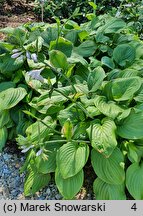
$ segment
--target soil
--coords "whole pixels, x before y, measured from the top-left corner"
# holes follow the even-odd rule
[[[8,5],[6,2],[0,9],[0,29],[3,28],[8,27],[12,27],[14,28],[28,22],[34,22],[39,21],[35,14],[34,15],[33,9],[34,5],[30,0],[28,4],[26,4],[26,0],[13,0],[13,4],[12,5]],[[4,35],[0,33],[0,40],[4,38]]]

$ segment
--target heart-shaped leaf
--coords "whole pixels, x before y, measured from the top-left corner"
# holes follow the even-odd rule
[[[136,56],[136,52],[135,48],[130,45],[126,44],[122,44],[118,45],[114,50],[113,53],[113,57],[116,63],[121,66],[125,67],[130,65],[133,64],[134,61]]]
[[[111,69],[114,69],[115,67],[115,65],[112,59],[107,56],[103,56],[101,60],[102,64],[106,66]]]
[[[50,175],[48,174],[43,174],[36,172],[31,169],[30,170],[30,171],[27,176],[24,186],[24,192],[25,196],[31,196],[29,195],[34,194],[41,189],[47,185],[48,185],[48,184],[50,180]]]
[[[108,118],[104,118],[100,123],[100,120],[95,120],[92,124],[87,130],[90,140],[91,138],[91,143],[92,147],[101,153],[106,157],[108,157],[110,156],[117,145],[116,135],[115,133],[116,129],[116,125],[115,125],[114,121]]]
[[[128,167],[126,174],[126,185],[129,192],[133,197],[135,199],[139,200],[143,200],[143,163],[139,164],[140,163],[134,163]]]
[[[87,40],[83,42],[79,45],[80,46],[74,48],[74,52],[81,56],[86,57],[88,57],[94,54],[97,48],[97,46],[95,42],[91,40]]]
[[[58,50],[65,54],[67,57],[70,57],[72,52],[73,46],[72,42],[62,37],[59,37],[57,41],[57,38],[55,41],[51,41],[50,44],[50,49],[48,50]],[[55,33],[55,28],[54,30],[54,35]]]
[[[109,18],[105,21],[107,22],[102,22],[105,23],[102,27],[100,23],[100,26],[97,31],[97,34],[102,33],[108,34],[110,33],[114,33],[118,31],[126,26],[126,23],[121,19],[113,17],[107,17]]]
[[[89,73],[87,81],[88,87],[88,89],[91,91],[89,92],[93,92],[95,91],[100,87],[102,82],[105,77],[106,76],[104,71],[102,67],[98,66],[100,67],[98,67]]]
[[[96,178],[93,184],[93,188],[95,195],[96,199],[99,200],[126,200],[125,189],[125,188],[124,184],[118,185],[109,184],[103,181],[99,178]]]
[[[83,168],[87,161],[89,154],[89,148],[87,144],[83,143],[78,144],[77,142],[68,142],[68,143],[63,145],[59,150],[57,153],[57,158],[56,158],[58,170],[59,170],[63,178],[66,179],[70,177],[74,176]]]
[[[64,198],[68,199],[72,199],[79,191],[83,184],[84,176],[83,170],[82,170],[74,176],[66,179],[64,179],[58,169],[56,169],[55,176],[55,181],[58,188],[58,189]]]
[[[66,70],[68,68],[68,64],[66,55],[60,51],[56,50],[53,50],[49,52],[49,58],[52,65],[57,68],[62,68],[60,69]]]
[[[137,92],[141,86],[142,83],[140,78],[138,77],[131,77],[129,78],[121,78],[115,79],[112,83],[112,95],[114,100],[119,101],[131,100],[133,97],[136,91]]]
[[[18,88],[10,88],[1,92],[0,93],[0,111],[12,108],[13,107],[19,103],[26,95],[27,93],[25,89],[20,87]]]
[[[91,153],[91,159],[92,165],[94,169],[94,170],[98,177],[104,181],[109,184],[117,184],[115,185],[121,184],[124,182],[125,178],[125,174],[123,166],[124,160],[124,158],[122,153],[117,147],[113,152],[111,156],[107,158],[106,158],[100,153],[93,149]]]
[[[104,115],[109,117],[113,119],[114,119],[120,114],[124,111],[123,108],[122,108],[113,101],[107,101],[107,98],[104,96],[99,96],[97,95],[94,100],[95,107],[96,106],[99,110],[100,112],[104,114]]]
[[[121,137],[128,139],[139,139],[143,138],[143,111],[139,111],[137,112],[133,109],[132,109],[129,115],[124,119],[120,121],[120,124],[117,128],[117,134]]]

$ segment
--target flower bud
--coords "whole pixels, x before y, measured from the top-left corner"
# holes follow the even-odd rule
[[[36,64],[38,61],[37,56],[34,52],[32,55],[31,53],[31,57]]]
[[[43,69],[39,69],[37,70],[33,70],[28,72],[28,75],[32,77],[34,79],[38,80],[42,82],[44,82],[44,79],[40,74]]]
[[[40,156],[42,154],[43,150],[41,148],[36,154],[36,156]]]
[[[31,55],[29,51],[26,51],[26,57],[29,59],[31,59]]]
[[[21,50],[17,49],[13,49],[12,52],[12,54],[17,53]]]
[[[15,58],[14,59],[18,57],[23,53],[21,52],[17,52],[19,53],[13,53],[15,54],[11,55],[11,58]]]

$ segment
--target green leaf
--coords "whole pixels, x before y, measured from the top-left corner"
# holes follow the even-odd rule
[[[0,128],[3,128],[10,120],[10,115],[8,110],[5,110],[1,112],[0,115]]]
[[[63,103],[67,101],[67,98],[64,96],[56,92],[57,93],[53,93],[51,97],[49,97],[47,96],[47,92],[43,94],[42,93],[40,97],[34,97],[30,103],[28,104],[38,111],[43,114],[53,114],[59,112],[62,108],[63,110]],[[64,89],[64,86],[62,89],[65,93],[67,96],[71,93],[68,93],[68,91]],[[69,92],[71,92],[70,90]]]
[[[64,198],[68,199],[72,199],[79,191],[83,184],[84,176],[83,170],[82,170],[74,176],[70,178],[66,179],[63,178],[58,169],[56,169],[55,176],[55,180],[57,187],[59,191],[62,195]]]
[[[29,50],[31,52],[40,52],[42,48],[44,41],[44,39],[40,36],[38,36],[37,39],[28,44],[29,45],[24,46],[25,50]]]
[[[75,52],[79,55],[83,57],[89,57],[94,54],[97,48],[97,47],[94,41],[90,40],[87,40],[85,41],[79,45],[80,46],[74,48],[74,52]]]
[[[110,156],[117,145],[116,134],[115,135],[116,130],[116,126],[114,122],[114,121],[109,118],[104,118],[100,123],[100,120],[95,120],[92,124],[87,130],[91,144],[94,149],[98,151],[106,157],[108,157]]]
[[[118,185],[123,183],[125,179],[125,174],[123,166],[124,160],[124,158],[122,152],[117,148],[115,148],[111,156],[107,158],[106,158],[100,153],[93,149],[91,153],[91,159],[92,165],[97,176],[102,180],[109,184],[113,184]]]
[[[78,36],[78,30],[74,29],[72,30],[70,30],[65,36],[66,39],[70,41],[74,44],[77,42]]]
[[[78,33],[78,35],[81,41],[83,41],[87,38],[89,37],[89,33],[85,30],[81,31]]]
[[[0,31],[4,33],[8,34],[8,39],[9,43],[20,46],[22,46],[26,40],[27,32],[26,28],[24,26],[20,26],[16,28],[14,28],[8,27],[4,29],[1,29]]]
[[[43,141],[45,139],[47,140],[53,133],[54,128],[56,127],[56,122],[54,122],[50,116],[45,117],[42,121],[41,123],[41,121],[37,121],[29,126],[26,130],[26,134],[29,138],[30,137],[31,142],[39,142],[39,140]]]
[[[0,54],[4,52],[4,53],[7,52],[12,51],[14,49],[14,45],[13,44],[2,41],[0,41]]]
[[[90,124],[91,123],[87,121],[85,122],[80,121],[74,128],[73,137],[73,139],[77,140],[77,139],[81,140],[80,139],[82,140],[83,138],[83,140],[87,138],[88,139],[87,133],[86,130],[89,126]]]
[[[121,120],[121,121],[118,127],[117,128],[117,133],[120,137],[128,139],[139,139],[143,138],[143,129],[142,131],[143,125],[143,111],[134,112],[136,111],[133,108],[130,113],[125,119]]]
[[[91,7],[92,5],[92,7],[95,11],[97,9],[97,5],[93,2],[88,2]]]
[[[133,163],[139,162],[140,161],[140,157],[137,152],[137,148],[135,144],[131,142],[129,142],[127,146],[128,148],[128,152],[127,153],[129,160]]]
[[[48,174],[43,174],[36,172],[31,169],[26,178],[24,186],[24,194],[25,196],[29,196],[36,193],[38,191],[47,185],[48,185],[48,184],[50,180],[50,175]]]
[[[2,128],[0,128],[0,150],[1,152],[6,143],[8,135],[7,128],[5,126]]]
[[[116,63],[121,66],[124,67],[126,67],[134,63],[135,58],[136,56],[136,52],[135,48],[130,45],[126,44],[120,44],[122,45],[118,45],[114,50],[113,53],[113,57]]]
[[[44,40],[45,43],[49,45],[51,41],[55,41],[58,37],[58,29],[54,27],[50,27],[50,25],[45,31],[41,32],[41,35]],[[48,34],[48,38],[47,36]]]
[[[107,66],[108,68],[113,69],[115,68],[115,65],[112,59],[107,56],[103,56],[105,57],[102,57],[101,61],[103,65]]]
[[[0,32],[7,34],[13,34],[14,32],[14,28],[10,27],[8,27],[0,29]]]
[[[121,71],[118,73],[118,78],[123,78],[136,77],[140,75],[140,71],[138,70],[136,70],[131,68],[127,68],[123,70],[119,70]]]
[[[59,170],[63,178],[66,179],[70,177],[74,176],[83,168],[86,163],[88,159],[89,153],[89,148],[87,144],[83,143],[78,144],[77,142],[68,142],[68,143],[63,145],[59,150],[57,154],[57,158],[56,158],[58,170]],[[66,163],[66,167],[65,165]]]
[[[14,88],[15,87],[15,83],[14,83],[10,81],[8,82],[4,82],[0,83],[0,92],[5,90],[9,88]]]
[[[53,50],[49,52],[49,58],[52,65],[57,68],[62,68],[60,69],[66,70],[68,68],[68,64],[66,55],[60,51],[56,50]]]
[[[96,178],[93,184],[93,188],[95,195],[96,199],[99,200],[126,200],[125,189],[125,188],[124,184],[119,185],[109,184],[103,181],[99,178]]]
[[[135,95],[134,100],[140,103],[143,102],[143,84],[142,84],[138,92],[136,92],[136,97]]]
[[[100,109],[98,109],[94,106],[88,106],[86,109],[90,116],[90,117],[94,117],[99,115],[102,113],[98,110]]]
[[[129,192],[132,196],[134,199],[139,200],[143,200],[143,161],[140,165],[139,163],[134,163],[129,166],[126,172],[126,186]]]
[[[140,78],[138,77],[131,77],[129,78],[121,78],[115,79],[112,83],[112,95],[114,100],[119,101],[131,100],[134,96],[135,92],[137,92],[141,86],[142,83]]]
[[[44,159],[42,155],[42,154],[36,157],[35,161],[37,169],[38,169],[38,172],[45,174],[53,172],[55,172],[56,168],[56,157],[57,151],[61,146],[60,142],[59,144],[57,139],[56,141],[55,139],[55,142],[49,143],[46,145],[46,149],[47,153],[46,152],[47,159]]]
[[[87,67],[88,63],[82,56],[74,52],[72,52],[72,54],[70,58],[68,58],[68,62],[73,64],[76,63],[80,63],[86,67]]]
[[[0,111],[12,108],[13,107],[19,103],[26,95],[27,93],[25,89],[20,87],[18,88],[10,88],[1,92],[0,93]]]
[[[120,30],[124,28],[126,25],[126,23],[121,19],[113,17],[107,17],[106,21],[102,23],[105,23],[103,26],[99,27],[97,31],[97,36],[99,33],[112,34],[110,33],[115,33]]]
[[[57,40],[53,41],[51,41],[49,50],[53,50],[53,49],[61,51],[63,53],[68,57],[70,57],[72,52],[73,46],[72,42],[62,37],[59,37]]]
[[[71,119],[67,119],[67,122],[66,120],[62,128],[62,132],[64,136],[65,136],[67,140],[71,140],[73,133],[73,126],[70,120]]]
[[[14,72],[21,68],[24,62],[24,58],[25,57],[21,56],[15,59],[10,57],[12,56],[8,54],[7,55],[1,56],[0,59],[0,67],[1,73],[5,74],[11,77],[12,73],[13,72]]]
[[[120,114],[124,111],[121,107],[114,102],[112,101],[107,101],[107,98],[103,96],[96,96],[94,100],[95,105],[99,110],[102,113],[106,116],[111,118],[114,119]]]
[[[57,117],[57,118],[62,126],[63,126],[66,120],[69,119],[70,119],[70,120],[74,126],[76,124],[80,121],[84,121],[85,117],[84,114],[81,109],[77,108],[75,104],[71,104],[70,106],[65,109],[64,109],[60,111],[58,116]]]
[[[89,91],[92,92],[96,91],[99,87],[100,88],[101,85],[104,78],[106,77],[105,72],[102,67],[98,66],[98,67],[94,69],[94,70],[89,73],[87,81]]]

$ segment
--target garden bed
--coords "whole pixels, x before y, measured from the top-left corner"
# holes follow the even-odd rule
[[[54,180],[50,182],[48,186],[43,189],[42,189],[35,194],[27,197],[24,196],[24,185],[25,175],[24,173],[20,173],[20,168],[23,164],[25,160],[25,156],[18,150],[16,145],[15,142],[8,142],[4,150],[0,155],[0,200],[58,200],[62,199],[62,197],[59,193],[54,181]],[[90,200],[94,199],[94,197],[92,189],[92,177],[85,182],[86,186],[77,194],[76,199],[83,199]],[[86,175],[89,175],[88,171]],[[88,191],[85,190],[87,189]]]

